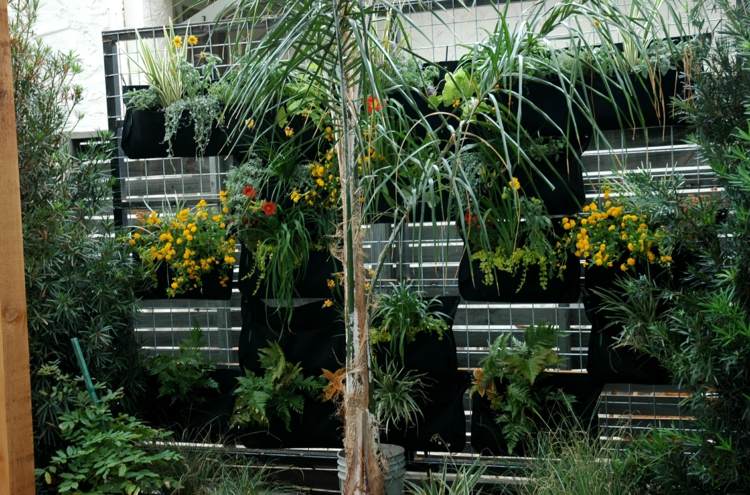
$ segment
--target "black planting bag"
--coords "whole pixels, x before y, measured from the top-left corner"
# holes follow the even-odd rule
[[[524,285],[517,291],[522,276],[519,269],[515,277],[505,272],[495,271],[495,284],[487,286],[483,282],[483,274],[479,267],[479,260],[470,261],[466,250],[460,261],[458,276],[459,292],[466,301],[480,301],[514,303],[570,303],[578,301],[580,293],[580,261],[573,255],[569,255],[562,280],[554,276],[549,278],[547,288],[543,289],[539,284],[539,270],[537,266],[533,266],[528,270]]]
[[[165,116],[163,110],[143,110],[127,109],[124,120],[120,146],[127,157],[133,159],[163,158],[168,156],[168,145],[164,142],[165,130]],[[194,128],[192,121],[188,124],[188,117],[183,113],[180,120],[180,126],[176,134],[172,139],[173,157],[195,157],[197,153]],[[203,156],[214,156],[219,154],[227,140],[226,134],[214,124],[208,145],[203,152]]]
[[[204,389],[190,391],[188,400],[174,400],[170,397],[159,397],[159,382],[157,376],[147,375],[145,383],[146,390],[143,396],[149,399],[140,401],[140,412],[145,420],[153,426],[174,431],[176,440],[192,440],[221,442],[227,439],[230,432],[229,423],[234,403],[233,391],[236,385],[236,379],[241,373],[239,369],[220,368],[213,371],[210,375],[219,385],[219,390]]]
[[[552,390],[557,389],[571,396],[573,400],[569,410],[566,405],[553,401],[542,404],[535,422],[540,431],[548,431],[567,426],[577,427],[576,421],[585,429],[595,434],[597,425],[596,408],[603,385],[586,373],[545,372],[537,378],[534,387],[551,387]],[[496,421],[498,414],[491,408],[489,399],[474,393],[472,397],[471,440],[472,448],[479,453],[495,455],[533,455],[533,446],[520,441],[511,452],[508,450],[508,446],[500,426]],[[495,383],[497,390],[504,390],[508,384]]]
[[[448,325],[448,329],[440,339],[436,334],[424,332],[417,334],[414,341],[406,345],[403,366],[407,370],[425,375],[423,381],[425,399],[417,401],[423,414],[415,426],[408,428],[396,428],[381,436],[390,443],[401,445],[410,451],[421,450],[442,450],[446,448],[454,452],[464,450],[466,422],[463,410],[463,398],[468,382],[466,374],[458,371],[455,338],[451,329],[460,298],[453,296],[438,297],[435,304],[431,305],[430,310],[443,313],[443,319]],[[390,361],[399,357],[389,355],[387,348],[388,344],[381,344],[375,348],[376,359],[384,367]]]
[[[288,325],[285,312],[279,312],[256,298],[243,298],[242,305],[243,322],[239,345],[239,359],[241,368],[257,373],[261,373],[257,351],[273,342],[278,342],[282,349],[288,362],[299,363],[305,376],[321,376],[323,368],[334,371],[345,365],[345,336],[344,325],[337,311],[332,308],[322,308],[321,301],[295,307]],[[243,428],[237,439],[248,446],[321,447],[336,447],[341,445],[341,422],[336,413],[336,405],[330,402],[324,403],[316,399],[306,398],[303,415],[294,415],[289,432],[280,421],[273,421],[268,431],[261,431]]]
[[[618,268],[620,263],[616,263],[613,268],[591,266],[586,270],[585,277],[583,300],[587,316],[592,326],[588,347],[587,369],[594,378],[603,383],[670,384],[671,380],[669,372],[654,358],[624,346],[616,346],[619,336],[623,330],[622,326],[613,322],[610,315],[601,308],[602,297],[594,291],[621,292],[615,281],[633,274],[623,274]],[[650,265],[652,276],[661,279],[670,275],[669,270],[655,265]]]
[[[299,268],[295,285],[295,297],[304,298],[333,298],[334,293],[327,287],[327,279],[337,280],[334,274],[343,271],[342,263],[330,254],[327,249],[322,251],[310,251],[308,261],[304,269]],[[251,272],[253,263],[252,252],[243,244],[241,249],[239,279],[239,288],[244,296],[266,298],[267,286],[264,280],[259,286],[257,274]],[[269,297],[274,296],[269,293]]]
[[[198,287],[177,295],[171,299],[192,299],[215,300],[227,300],[231,299],[232,291],[232,286],[231,273],[228,274],[229,278],[225,287],[221,285],[219,272],[214,271],[202,275],[202,285]],[[157,269],[156,274],[156,284],[138,292],[138,296],[144,299],[168,299],[166,291],[170,286],[173,276],[166,264],[162,262]]]

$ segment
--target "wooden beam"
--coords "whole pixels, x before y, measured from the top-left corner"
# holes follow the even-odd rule
[[[31,495],[35,493],[28,339],[26,303],[18,157],[8,18],[7,0],[0,0],[0,495]]]

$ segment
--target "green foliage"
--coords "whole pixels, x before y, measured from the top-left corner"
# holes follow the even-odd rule
[[[169,433],[150,428],[132,416],[122,413],[114,413],[112,409],[122,397],[122,391],[106,391],[98,403],[93,403],[87,393],[68,376],[58,372],[56,377],[59,389],[64,389],[73,405],[69,411],[61,415],[58,427],[65,447],[54,454],[47,468],[37,470],[37,474],[46,484],[54,487],[57,493],[64,493],[87,495],[122,494],[133,495],[146,494],[163,488],[168,489],[175,486],[175,480],[161,474],[171,463],[179,461],[181,457],[174,451],[150,444],[163,441],[169,437]]]
[[[423,417],[423,413],[417,401],[424,399],[423,384],[424,374],[417,373],[413,370],[406,370],[393,361],[389,361],[386,365],[373,367],[373,390],[374,413],[378,423],[387,434],[390,427],[409,428],[415,426],[419,417]]]
[[[516,291],[520,291],[525,284],[528,270],[533,267],[538,268],[538,284],[545,289],[550,278],[555,276],[562,277],[567,256],[557,250],[553,244],[555,237],[551,219],[547,215],[543,204],[538,198],[528,197],[521,192],[522,185],[513,177],[509,186],[504,187],[499,195],[490,193],[483,201],[481,218],[467,212],[465,220],[468,225],[468,246],[472,260],[478,260],[480,269],[483,275],[482,284],[490,286],[496,283],[496,272],[503,272],[512,276],[521,275]]]
[[[406,346],[413,341],[420,332],[435,333],[441,340],[448,327],[443,314],[429,309],[440,301],[436,298],[427,299],[422,292],[418,291],[410,283],[402,282],[394,285],[390,291],[378,297],[372,316],[371,336],[370,340],[372,345],[383,343],[389,343],[391,358],[398,358],[403,362]]]
[[[520,493],[527,495],[568,495],[572,494],[601,495],[628,495],[634,493],[651,493],[647,490],[636,490],[628,473],[622,466],[622,455],[615,441],[609,441],[593,438],[577,424],[566,425],[564,430],[540,433],[537,437],[534,454],[529,471],[526,475],[529,481],[521,486]]]
[[[69,408],[68,397],[56,390],[43,369],[45,364],[57,361],[65,373],[77,373],[78,367],[70,345],[70,338],[78,337],[93,376],[100,381],[122,386],[132,401],[139,390],[138,351],[130,326],[135,306],[134,288],[143,278],[137,267],[130,262],[126,249],[116,239],[116,232],[110,220],[89,220],[94,216],[111,214],[111,186],[109,170],[113,142],[111,136],[105,135],[93,140],[81,152],[71,153],[67,128],[74,123],[74,109],[81,96],[80,89],[72,83],[79,63],[74,55],[57,53],[35,37],[32,27],[36,18],[37,1],[12,1],[11,6],[12,67],[16,110],[24,241],[26,286],[37,465],[44,465],[51,452],[60,444],[56,427],[61,413]]]
[[[441,469],[438,473],[429,472],[427,480],[418,483],[410,481],[406,481],[406,493],[410,495],[480,495],[486,492],[479,486],[486,471],[486,467],[477,461],[470,465],[458,465],[454,463],[451,470],[451,474],[455,472],[455,477],[449,474],[447,459],[443,464]]]
[[[209,376],[215,367],[201,351],[203,336],[200,327],[196,325],[191,331],[190,335],[181,342],[177,353],[168,355],[162,354],[151,357],[146,364],[148,372],[159,379],[159,397],[171,397],[173,403],[190,399],[192,391],[205,390],[218,390],[218,383]]]
[[[516,339],[510,334],[501,335],[491,345],[487,355],[480,363],[481,368],[475,373],[475,380],[470,392],[488,398],[492,409],[499,413],[495,420],[501,428],[510,452],[521,442],[528,441],[537,430],[537,421],[539,417],[539,408],[546,403],[564,402],[568,399],[560,392],[544,387],[535,386],[536,379],[545,369],[557,365],[560,359],[554,349],[556,342],[556,329],[548,325],[538,325],[525,328],[525,338],[523,342]]]
[[[323,388],[323,380],[319,377],[304,377],[299,363],[288,363],[278,342],[259,350],[260,365],[264,370],[263,375],[256,375],[250,371],[243,377],[238,377],[238,386],[235,390],[235,405],[231,421],[233,425],[245,426],[268,427],[272,419],[279,419],[289,431],[292,414],[303,414],[305,397],[318,398]]]
[[[173,495],[270,495],[295,493],[283,486],[271,481],[272,467],[260,465],[243,455],[224,452],[211,445],[212,442],[207,439],[204,446],[193,445],[167,444],[169,448],[178,452],[181,457],[180,461],[170,464],[167,474],[176,480],[177,489],[170,493]]]
[[[163,28],[165,48],[163,52],[154,49],[138,35],[140,58],[132,60],[145,75],[150,86],[148,90],[136,90],[125,95],[124,100],[130,108],[145,110],[163,109],[165,118],[165,129],[164,142],[168,142],[168,151],[172,154],[172,141],[181,127],[193,125],[198,154],[202,154],[209,143],[214,125],[221,123],[224,103],[220,98],[225,89],[213,80],[218,74],[217,65],[222,61],[216,56],[207,52],[200,53],[197,66],[188,60],[188,46],[198,39],[187,30],[184,38],[175,34],[172,25]]]

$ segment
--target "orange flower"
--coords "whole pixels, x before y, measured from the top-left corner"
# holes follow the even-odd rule
[[[266,216],[272,216],[276,214],[277,210],[277,206],[275,202],[271,201],[264,201],[261,206],[261,208],[263,212]]]
[[[366,101],[367,103],[367,110],[368,114],[372,114],[373,112],[377,112],[383,109],[382,108],[380,101],[376,98],[371,95],[369,96],[368,96]]]
[[[333,372],[326,369],[322,369],[324,378],[328,380],[328,382],[323,391],[323,401],[329,401],[333,400],[343,395],[344,391],[346,372],[346,368],[341,368]]]

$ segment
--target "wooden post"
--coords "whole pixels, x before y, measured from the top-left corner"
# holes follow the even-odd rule
[[[31,495],[35,493],[28,340],[20,195],[18,156],[8,17],[7,0],[0,0],[0,495]]]

